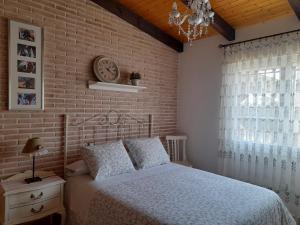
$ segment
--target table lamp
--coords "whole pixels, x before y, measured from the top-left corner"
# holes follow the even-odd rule
[[[40,138],[36,137],[34,138],[28,139],[22,151],[23,154],[27,154],[31,157],[33,158],[32,171],[32,177],[30,178],[26,178],[25,181],[26,183],[30,183],[39,181],[43,180],[39,177],[35,177],[35,157],[39,155],[43,155],[48,153],[48,151],[47,150],[43,148]]]

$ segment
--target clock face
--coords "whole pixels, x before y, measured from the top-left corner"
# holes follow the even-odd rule
[[[118,67],[115,62],[108,58],[102,56],[98,56],[95,60],[93,65],[94,71],[95,74],[100,81],[107,82],[117,82],[120,76],[120,72]]]

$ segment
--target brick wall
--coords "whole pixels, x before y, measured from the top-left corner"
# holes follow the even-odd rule
[[[101,8],[88,0],[38,0],[0,0],[0,178],[5,177],[14,173],[30,169],[31,161],[20,154],[24,144],[29,137],[39,136],[43,139],[45,147],[49,150],[49,155],[38,158],[37,165],[39,169],[53,170],[61,174],[63,167],[63,115],[67,113],[80,117],[84,117],[113,109],[128,113],[152,113],[154,117],[154,133],[162,136],[174,132],[176,127],[176,84],[178,65],[178,54],[163,44]],[[26,23],[32,23],[44,28],[44,58],[45,110],[41,112],[18,112],[8,111],[8,19],[20,20]],[[146,86],[147,90],[136,94],[89,90],[87,86],[87,80],[95,80],[91,67],[92,60],[98,55],[105,55],[111,57],[117,62],[121,69],[123,80],[133,71],[139,71],[142,75],[142,85]]]

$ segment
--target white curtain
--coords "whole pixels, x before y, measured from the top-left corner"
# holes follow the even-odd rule
[[[221,174],[237,179],[269,188],[279,194],[295,217],[300,217],[300,97],[300,34],[294,33],[277,37],[229,47],[225,48],[225,60],[223,68],[223,76],[221,96],[219,142],[219,168]]]

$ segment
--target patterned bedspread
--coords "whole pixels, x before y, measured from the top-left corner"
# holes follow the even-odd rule
[[[256,186],[220,176],[190,168],[172,164],[167,166],[158,173],[146,173],[142,176],[138,176],[138,171],[136,178],[124,179],[118,181],[103,183],[100,188],[96,191],[89,205],[88,215],[86,221],[82,221],[80,225],[190,225],[297,225],[277,194],[269,190]]]

